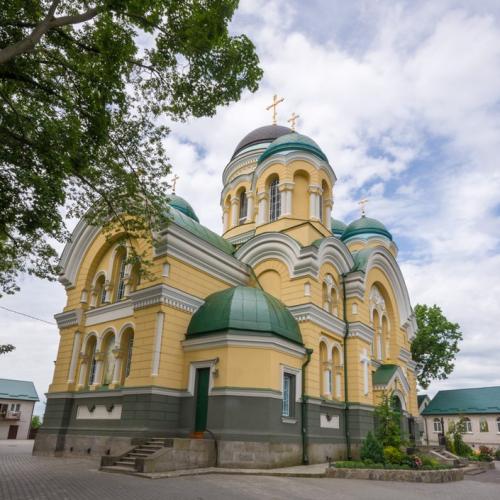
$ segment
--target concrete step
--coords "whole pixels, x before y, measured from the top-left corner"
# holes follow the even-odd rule
[[[139,448],[134,449],[134,453],[141,453],[149,455],[154,453],[157,449],[146,448],[141,447]],[[157,448],[160,449],[162,448]]]
[[[142,448],[157,449],[159,449],[163,447],[161,444],[144,444],[139,446]]]
[[[114,465],[115,466],[109,466],[101,467],[100,470],[106,472],[116,473],[127,474],[132,474],[134,475],[138,472],[134,469],[129,467],[126,467]]]
[[[133,451],[135,452],[131,452],[126,455],[126,458],[140,458],[147,457],[151,455],[151,453],[143,453],[137,452]]]
[[[123,459],[118,460],[115,465],[122,466],[130,467],[135,468],[135,460],[131,459],[127,459],[121,458]]]

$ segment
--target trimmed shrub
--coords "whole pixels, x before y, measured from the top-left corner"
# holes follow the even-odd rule
[[[360,453],[361,460],[366,461],[368,460],[374,463],[384,463],[384,450],[381,443],[375,437],[370,431],[366,437],[362,444],[361,448]]]
[[[459,433],[455,433],[453,439],[453,443],[456,456],[457,455],[463,457],[467,457],[473,454],[473,449],[463,441],[462,435]]]
[[[479,460],[489,462],[493,461],[494,457],[494,453],[493,449],[486,446],[480,446],[479,450],[480,452],[478,456]]]
[[[429,467],[434,467],[440,465],[440,463],[435,459],[424,455],[424,456],[421,457],[422,463],[422,468]]]
[[[500,460],[500,448],[498,448],[495,453],[495,458],[496,460]]]
[[[397,448],[393,446],[388,446],[383,449],[384,462],[387,464],[402,464],[405,460],[406,455]]]

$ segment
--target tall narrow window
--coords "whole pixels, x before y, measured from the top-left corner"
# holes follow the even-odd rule
[[[96,362],[95,351],[96,347],[94,343],[90,356],[90,364],[89,369],[88,384],[89,386],[93,384],[94,384],[95,380],[96,368]]]
[[[283,398],[282,417],[293,417],[293,409],[294,396],[293,398],[295,383],[295,375],[288,373],[283,373]]]
[[[240,224],[245,222],[247,218],[248,214],[247,215],[248,206],[247,195],[245,190],[244,190],[240,192],[239,203],[239,220]]]
[[[125,288],[125,269],[126,265],[125,258],[123,257],[120,262],[119,272],[119,276],[117,292],[117,301],[121,300],[124,296]]]
[[[434,432],[439,433],[443,432],[442,431],[442,426],[441,421],[438,417],[433,420],[433,424]]]
[[[487,418],[481,418],[480,423],[480,432],[489,432],[489,430],[488,421],[485,419]]]
[[[500,417],[498,417],[496,421],[497,427],[497,432],[500,433]]]
[[[279,218],[281,214],[281,202],[279,190],[279,179],[275,178],[270,184],[269,195],[269,219],[271,222]]]
[[[130,373],[131,364],[132,356],[133,343],[134,339],[134,335],[132,332],[129,336],[128,340],[127,351],[127,356],[125,370],[125,377],[128,377]]]

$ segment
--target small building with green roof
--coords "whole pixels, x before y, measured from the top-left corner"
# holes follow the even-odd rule
[[[499,449],[500,445],[500,386],[444,390],[438,392],[422,412],[422,416],[425,420],[429,445],[438,445],[439,434],[450,430],[450,426],[460,422],[464,430],[463,438],[466,443],[475,448],[483,445]]]
[[[23,440],[28,439],[35,402],[40,401],[33,382],[0,378],[0,440],[7,439],[19,439]]]

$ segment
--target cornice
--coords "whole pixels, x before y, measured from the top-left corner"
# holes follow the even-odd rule
[[[131,300],[129,299],[88,310],[85,315],[85,325],[90,326],[101,323],[115,320],[127,317],[133,315],[133,308]]]
[[[130,294],[130,299],[133,305],[133,309],[136,310],[160,304],[169,306],[192,314],[204,303],[204,300],[182,291],[164,284],[161,284],[136,291]]]
[[[360,322],[353,322],[349,324],[349,337],[359,338],[371,344],[374,336],[374,332],[372,328]]]
[[[298,305],[288,307],[289,310],[294,317],[299,323],[309,321],[318,325],[322,328],[342,337],[345,337],[345,322],[314,304],[310,303]]]
[[[79,325],[81,321],[83,312],[82,308],[78,308],[72,310],[60,313],[54,315],[58,328],[61,329],[67,328],[73,326]]]

